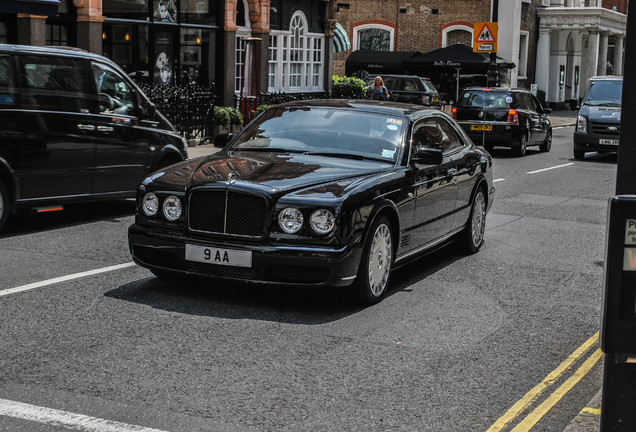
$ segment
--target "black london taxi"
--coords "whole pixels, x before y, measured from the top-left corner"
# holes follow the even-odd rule
[[[19,208],[32,208],[40,211],[57,209],[70,202],[134,197],[139,184],[151,171],[187,158],[187,143],[125,73],[113,62],[101,56],[77,50],[0,44],[0,231],[4,226],[10,213]]]
[[[492,159],[485,150],[474,145],[450,117],[439,110],[416,105],[365,100],[321,100],[288,103],[270,107],[235,136],[218,136],[216,144],[224,148],[216,154],[183,162],[150,174],[138,190],[135,223],[129,227],[129,247],[134,261],[159,277],[198,276],[255,283],[301,286],[355,286],[363,303],[377,303],[386,293],[392,269],[455,238],[470,252],[476,252],[483,245],[486,216],[493,202]]]

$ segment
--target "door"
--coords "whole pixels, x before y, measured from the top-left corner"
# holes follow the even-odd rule
[[[543,112],[540,102],[533,95],[525,93],[521,95],[525,97],[528,115],[528,123],[530,132],[528,142],[534,144],[541,143],[545,140],[547,131],[547,117]]]
[[[72,58],[41,55],[18,55],[18,69],[21,80],[21,93],[20,98],[22,111],[19,116],[21,131],[20,144],[15,146],[15,161],[13,166],[17,180],[18,200],[35,200],[56,197],[66,197],[81,196],[90,193],[95,163],[95,146],[93,134],[85,128],[90,117],[90,105],[91,85],[90,66],[87,61]]]
[[[140,183],[148,172],[149,156],[151,150],[150,141],[151,131],[139,126],[138,112],[139,108],[139,96],[134,89],[120,73],[106,64],[93,62],[92,67],[99,103],[99,114],[95,117],[93,133],[96,139],[96,167],[92,193],[96,194],[115,193],[123,192],[127,193],[135,191]],[[159,142],[154,146],[159,149]]]
[[[415,164],[416,173],[415,184],[415,196],[416,200],[414,222],[414,245],[420,245],[429,243],[447,234],[452,229],[452,221],[457,199],[456,164],[452,152],[444,152],[443,162],[438,165],[423,165]],[[418,122],[414,125],[412,136],[413,154],[417,147],[443,149],[443,133],[436,118],[429,118]]]

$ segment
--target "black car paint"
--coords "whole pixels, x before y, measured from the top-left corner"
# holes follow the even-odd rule
[[[491,159],[487,152],[474,146],[458,127],[454,127],[467,146],[445,155],[443,165],[419,165],[413,162],[410,146],[402,148],[398,163],[394,164],[367,160],[346,160],[305,154],[231,150],[232,141],[220,152],[204,158],[180,163],[152,175],[143,182],[139,190],[135,223],[129,229],[129,247],[135,262],[159,273],[177,273],[196,276],[209,276],[206,272],[189,267],[185,260],[185,243],[252,251],[254,274],[250,277],[227,274],[214,274],[214,278],[239,280],[250,282],[298,285],[350,286],[357,273],[365,238],[372,221],[380,214],[387,215],[395,234],[396,267],[451,239],[464,228],[470,212],[471,201],[478,188],[483,188],[490,208],[494,191],[492,184]],[[216,233],[197,233],[188,228],[189,206],[184,204],[184,215],[176,222],[171,223],[145,216],[139,207],[140,199],[151,190],[161,197],[174,194],[187,203],[193,191],[216,188],[257,194],[266,198],[267,206],[266,229],[262,237],[240,239],[235,236]],[[292,203],[300,209],[312,209],[318,206],[333,209],[337,220],[337,229],[326,236],[317,236],[310,233],[286,234],[279,229],[276,221],[279,210]],[[284,105],[303,107],[322,106],[362,110],[373,110],[402,118],[410,123],[427,116],[438,116],[450,120],[441,112],[410,105],[386,103],[381,107],[370,101],[308,101]],[[315,266],[327,269],[328,276],[321,280],[308,282],[303,280],[281,281],[270,276],[271,268],[281,266]],[[234,170],[238,173],[236,181],[228,182],[228,174]],[[462,204],[455,205],[458,196]]]
[[[105,65],[118,72],[123,81],[133,90],[136,103],[132,115],[106,114],[99,112],[96,90],[91,88],[90,112],[76,112],[46,109],[25,109],[22,102],[24,79],[18,79],[15,100],[0,105],[0,180],[4,185],[8,196],[4,211],[40,206],[60,205],[70,202],[134,197],[139,184],[150,172],[158,168],[161,160],[182,161],[188,156],[184,141],[164,116],[160,114],[141,91],[115,63],[103,57],[81,51],[0,44],[0,56],[7,59],[16,78],[21,76],[18,59],[26,57],[40,59],[45,64],[48,59],[65,59],[78,65],[78,71],[85,78],[90,76],[92,63]]]

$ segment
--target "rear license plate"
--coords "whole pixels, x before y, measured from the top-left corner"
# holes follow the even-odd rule
[[[193,261],[230,266],[245,267],[251,267],[252,263],[252,255],[251,251],[241,251],[229,249],[206,247],[186,244],[185,258],[189,261]]]
[[[605,145],[617,145],[619,144],[619,140],[615,139],[600,139],[599,142],[600,144]]]
[[[471,124],[471,130],[476,131],[492,131],[492,125],[473,124],[472,126]]]

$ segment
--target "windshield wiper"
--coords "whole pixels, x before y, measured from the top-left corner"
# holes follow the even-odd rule
[[[388,163],[393,163],[393,161],[385,158],[368,156],[361,154],[348,153],[330,152],[304,152],[303,154],[307,155],[311,155],[340,158],[358,160],[371,160],[383,162]]]

